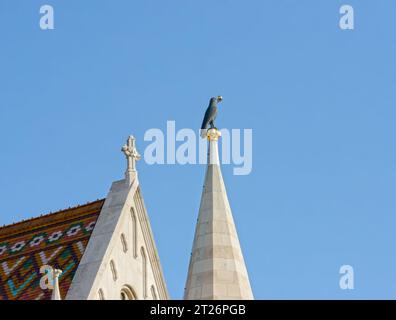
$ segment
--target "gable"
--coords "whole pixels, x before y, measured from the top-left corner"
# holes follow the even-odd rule
[[[40,269],[44,264],[64,271],[59,278],[60,292],[62,297],[66,296],[78,266],[89,240],[102,207],[105,200],[99,200],[94,202],[36,218],[0,228],[0,300],[39,300],[51,298],[51,291],[40,289],[40,280],[42,276]]]
[[[137,176],[134,176],[129,185],[128,180],[121,180],[113,183],[107,196],[89,243],[75,275],[65,300],[89,300],[94,299],[119,300],[123,291],[127,290],[134,299],[169,299],[147,213],[144,205]]]

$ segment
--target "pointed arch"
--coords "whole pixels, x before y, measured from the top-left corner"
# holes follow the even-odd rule
[[[110,262],[110,267],[112,274],[114,282],[115,281],[117,280],[117,272],[114,261],[112,259]]]
[[[121,300],[137,300],[138,298],[136,293],[132,287],[128,285],[124,285],[121,291],[120,296]]]
[[[128,246],[124,233],[122,233],[121,236],[121,241],[124,254],[125,253],[128,251]]]
[[[147,259],[144,247],[141,247],[142,264],[143,278],[142,276],[143,284],[143,298],[146,299],[148,295],[147,292]]]
[[[138,236],[137,238],[137,220],[135,211],[133,207],[131,207],[130,212],[131,212],[132,224],[132,245],[133,257],[137,259]]]
[[[104,294],[102,289],[101,288],[98,290],[98,294],[99,300],[105,300]]]
[[[158,300],[156,292],[154,285],[151,285],[151,292],[153,300]]]

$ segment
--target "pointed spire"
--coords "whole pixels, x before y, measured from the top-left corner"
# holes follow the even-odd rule
[[[52,295],[51,300],[62,300],[61,298],[59,286],[59,276],[62,274],[62,270],[56,269],[52,269],[53,287]]]
[[[215,128],[210,128],[206,134],[209,141],[208,162],[198,218],[190,261],[184,297],[185,300],[253,299],[247,271],[238,238],[221,172],[218,151],[218,140],[222,133]]]

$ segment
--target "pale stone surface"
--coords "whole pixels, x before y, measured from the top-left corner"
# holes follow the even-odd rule
[[[128,164],[125,180],[117,181],[113,183],[100,213],[88,244],[69,289],[66,299],[74,300],[99,299],[102,295],[104,299],[117,300],[121,299],[121,291],[125,289],[136,299],[169,299],[158,255],[148,217],[140,191],[135,165],[138,155],[134,145],[134,141],[131,137],[123,151],[127,153]],[[133,220],[131,210],[135,211],[137,236],[133,235]],[[143,269],[143,258],[146,262],[146,273]],[[137,256],[133,254],[135,245]],[[144,275],[146,275],[146,281],[144,286]],[[143,250],[145,258],[141,255]]]
[[[58,269],[53,269],[52,271],[53,275],[52,275],[54,283],[53,288],[51,299],[52,300],[62,300],[59,287],[59,277],[62,273],[62,271]]]
[[[239,242],[220,168],[217,142],[220,135],[216,129],[210,129],[207,134],[209,141],[208,163],[203,190],[193,246],[184,296],[184,299],[192,300],[205,299],[211,300],[224,299],[253,299],[253,296],[245,264]]]

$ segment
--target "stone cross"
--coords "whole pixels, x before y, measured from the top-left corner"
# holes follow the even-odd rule
[[[126,180],[130,185],[132,181],[131,177],[134,172],[136,172],[136,161],[140,160],[142,158],[141,157],[136,148],[135,143],[135,139],[133,136],[129,136],[128,141],[127,139],[127,144],[122,147],[122,151],[125,155],[127,159],[127,169],[125,174],[126,176]]]

